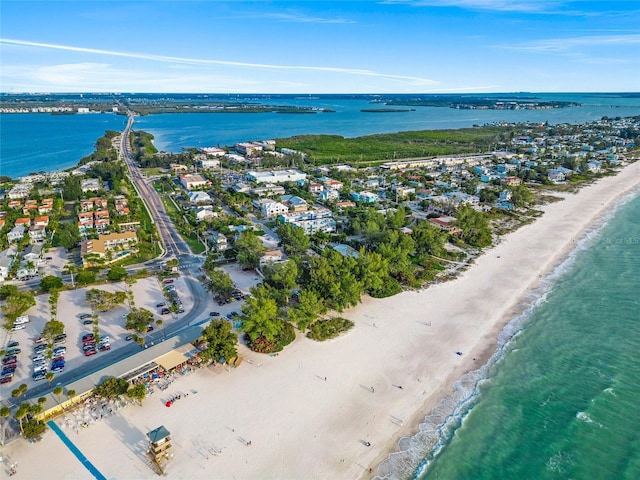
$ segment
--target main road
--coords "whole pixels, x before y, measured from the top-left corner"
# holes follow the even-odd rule
[[[158,193],[146,180],[135,163],[129,143],[129,136],[134,120],[133,114],[130,113],[127,125],[121,136],[120,145],[120,154],[128,167],[131,179],[140,197],[145,204],[158,231],[164,250],[160,258],[132,268],[136,269],[148,266],[157,266],[166,259],[175,258],[179,260],[180,270],[193,299],[193,305],[190,311],[181,316],[177,322],[145,336],[145,345],[156,344],[179,334],[187,328],[202,321],[210,307],[211,297],[198,277],[203,258],[192,253],[170,220]],[[55,384],[67,385],[104,368],[116,362],[139,353],[142,348],[133,342],[116,350],[110,355],[98,358],[70,371],[56,374]],[[27,399],[43,395],[50,392],[54,386],[47,384],[39,384],[29,389]],[[8,399],[10,404],[17,405],[17,399]]]

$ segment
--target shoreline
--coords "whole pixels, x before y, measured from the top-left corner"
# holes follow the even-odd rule
[[[334,340],[318,343],[301,336],[276,357],[257,354],[241,346],[238,353],[246,360],[237,370],[220,367],[202,369],[180,379],[168,392],[157,391],[146,399],[142,407],[132,406],[69,437],[76,446],[107,478],[153,478],[157,477],[145,463],[146,432],[163,424],[171,432],[175,455],[168,468],[166,478],[272,479],[367,479],[375,477],[381,461],[397,450],[400,440],[417,432],[421,423],[443,399],[450,398],[458,382],[469,372],[483,367],[494,354],[504,327],[526,309],[526,296],[541,286],[547,276],[569,257],[582,237],[627,194],[640,185],[640,162],[636,162],[560,201],[545,205],[543,217],[503,237],[500,243],[485,252],[457,278],[419,291],[409,291],[384,299],[363,298],[362,304],[341,314],[355,322],[355,328]],[[85,469],[51,431],[35,449],[26,442],[15,442],[5,448],[5,457],[20,462],[22,474],[34,479],[56,469],[61,478],[91,478]],[[168,409],[162,400],[180,391],[193,393]],[[35,454],[47,458],[47,462],[31,462]]]
[[[563,274],[565,266],[569,266],[573,263],[575,254],[585,248],[584,243],[589,241],[592,233],[596,233],[610,221],[615,212],[610,214],[606,210],[611,208],[615,211],[626,202],[625,197],[640,195],[640,177],[635,182],[624,188],[606,201],[587,221],[582,223],[578,232],[565,244],[563,248],[544,264],[537,278],[521,290],[521,294],[515,303],[506,309],[500,321],[494,327],[494,339],[485,345],[479,354],[475,354],[470,368],[466,369],[461,366],[460,373],[452,372],[444,383],[448,386],[435,393],[425,401],[424,410],[416,412],[409,423],[388,441],[385,448],[376,458],[373,463],[377,465],[373,475],[365,473],[358,478],[362,480],[371,478],[398,479],[415,478],[404,475],[400,475],[388,465],[392,457],[406,455],[409,447],[401,443],[411,443],[423,430],[429,417],[433,416],[438,408],[457,394],[456,384],[466,376],[477,372],[480,376],[475,379],[473,389],[468,393],[474,397],[477,393],[478,383],[486,379],[486,370],[502,358],[502,350],[521,329],[526,319],[544,297],[553,287],[557,278]],[[559,202],[555,202],[542,207],[546,214],[548,205],[562,206],[567,199],[578,196],[584,189],[596,186],[601,180],[572,193],[556,194],[564,198]],[[454,410],[468,399],[468,397],[449,404],[451,410],[441,423],[436,424],[436,428],[443,428],[451,416],[455,416]],[[623,167],[612,179],[624,172],[627,178],[631,176],[630,170],[635,166],[636,175],[640,173],[640,165],[636,162]],[[408,475],[413,475],[419,467],[422,475],[430,462],[438,456],[436,451],[433,457],[425,466],[424,460],[415,465]],[[499,251],[500,242],[484,252],[478,259]],[[423,459],[437,448],[435,444],[424,450]],[[534,297],[531,301],[524,298],[534,293]],[[465,417],[471,410],[467,409],[462,413]],[[505,236],[505,238],[517,233],[520,229]],[[501,342],[499,336],[507,334]],[[530,224],[534,225],[545,215]]]

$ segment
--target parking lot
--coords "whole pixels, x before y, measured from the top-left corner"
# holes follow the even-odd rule
[[[24,329],[8,332],[2,330],[0,341],[0,348],[5,349],[10,342],[18,342],[19,353],[15,355],[17,361],[12,380],[0,385],[0,395],[5,398],[20,384],[26,383],[30,388],[39,381],[45,380],[43,374],[62,364],[54,358],[64,356],[64,370],[72,369],[107,355],[127,344],[126,338],[133,332],[125,328],[125,316],[131,311],[128,301],[106,312],[93,312],[85,300],[87,288],[60,292],[57,319],[65,324],[65,338],[58,341],[53,347],[65,348],[63,355],[54,355],[34,341],[39,338],[46,322],[51,318],[50,314],[49,295],[36,296],[36,305],[27,312],[29,320]],[[169,304],[170,300],[165,297],[161,283],[155,276],[136,281],[132,288],[135,307],[149,309],[154,315],[153,329],[157,330],[177,322],[184,313],[189,312],[193,305],[193,299],[183,278],[175,278],[171,284],[182,304],[183,314],[174,313],[162,314],[159,304],[164,303]],[[85,355],[83,348],[87,343],[82,337],[93,332],[93,324],[83,324],[94,319],[86,315],[98,314],[98,327],[101,338],[109,337],[109,349],[102,350],[96,345],[95,354]],[[110,292],[126,291],[126,284],[119,283],[93,287]],[[33,358],[40,355],[45,358],[34,362]],[[162,320],[162,326],[155,325],[155,320]],[[36,348],[43,351],[36,352]]]

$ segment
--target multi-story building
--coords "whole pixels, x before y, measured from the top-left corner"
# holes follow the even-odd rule
[[[302,228],[306,234],[311,235],[318,232],[332,233],[336,231],[336,223],[332,216],[331,211],[327,209],[320,209],[311,211],[283,214],[278,217],[280,221],[286,224],[291,224]]]
[[[197,188],[206,187],[209,182],[205,178],[198,174],[186,174],[180,176],[180,182],[186,190],[191,190]]]

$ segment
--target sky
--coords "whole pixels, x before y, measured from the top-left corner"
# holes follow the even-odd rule
[[[300,93],[441,93],[536,92],[640,92],[640,0],[443,0],[317,1],[70,1],[2,0],[0,7],[0,93],[37,92]]]

